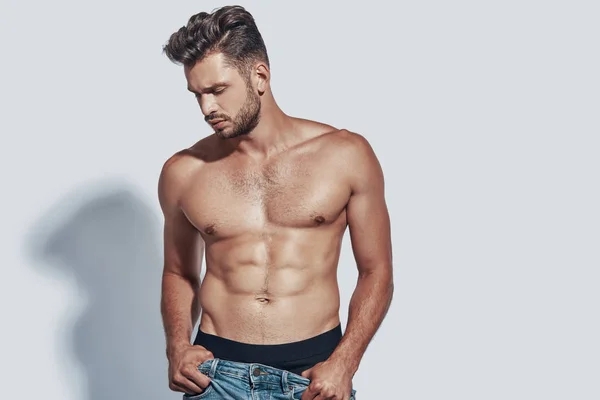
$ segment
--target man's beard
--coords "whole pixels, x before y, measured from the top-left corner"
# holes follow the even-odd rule
[[[261,103],[259,95],[252,91],[248,91],[246,100],[238,113],[232,122],[232,127],[220,130],[216,130],[216,134],[221,138],[225,139],[229,139],[248,134],[257,126],[260,120]],[[226,121],[232,121],[228,117]]]

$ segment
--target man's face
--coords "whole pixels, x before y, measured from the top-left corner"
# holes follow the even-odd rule
[[[220,52],[209,56],[198,62],[191,68],[184,68],[185,75],[188,83],[188,90],[194,93],[196,97],[207,122],[211,125],[220,138],[232,138],[249,133],[255,128],[259,121],[261,104],[259,95],[253,89],[250,83],[247,83],[235,68],[226,65],[224,57]]]

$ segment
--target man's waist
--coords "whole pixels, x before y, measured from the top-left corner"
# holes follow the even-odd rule
[[[255,362],[262,363],[269,365],[276,365],[282,362],[287,362],[298,360],[309,359],[320,356],[326,359],[333,351],[338,344],[342,336],[341,324],[320,334],[301,340],[292,342],[276,344],[254,344],[237,341],[216,335],[210,334],[205,332],[200,328],[194,342],[195,345],[200,345],[211,351],[216,358],[240,362],[251,363]]]

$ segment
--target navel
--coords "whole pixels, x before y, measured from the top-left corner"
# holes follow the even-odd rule
[[[257,296],[254,298],[258,301],[257,302],[263,305],[267,305],[267,304],[271,303],[271,299],[263,295],[259,295],[261,296]]]

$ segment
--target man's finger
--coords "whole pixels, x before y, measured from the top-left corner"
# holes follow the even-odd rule
[[[209,386],[210,382],[210,378],[202,373],[196,368],[186,369],[181,371],[182,375],[189,380],[189,381],[194,387],[198,388],[202,391]]]
[[[301,376],[305,378],[310,378],[311,370],[312,369],[308,369],[306,370],[301,372]]]
[[[307,389],[306,389],[301,397],[301,400],[314,400],[316,396],[320,395],[319,394],[319,392],[314,390],[311,386],[310,384]]]
[[[186,379],[184,381],[182,378],[181,383],[177,384],[178,383],[172,383],[171,388],[172,390],[181,392],[186,393],[190,395],[196,395],[202,392],[202,388],[198,388],[194,383]]]

